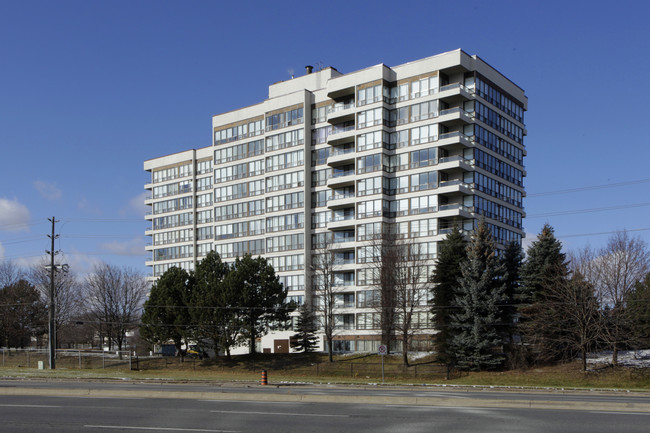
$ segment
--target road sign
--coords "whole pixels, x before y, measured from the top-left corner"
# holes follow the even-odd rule
[[[379,345],[378,350],[378,354],[384,356],[382,355],[387,355],[387,346],[385,345]]]

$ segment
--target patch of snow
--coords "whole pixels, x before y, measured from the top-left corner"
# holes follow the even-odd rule
[[[641,350],[619,351],[618,354],[618,361],[619,365],[628,367],[639,368],[650,368],[650,349]],[[595,365],[600,364],[612,364],[612,351],[603,351],[605,352],[590,353],[587,358],[587,363]]]

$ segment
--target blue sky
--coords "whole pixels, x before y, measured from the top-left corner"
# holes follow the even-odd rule
[[[49,217],[59,218],[57,247],[76,271],[85,274],[98,260],[145,270],[143,185],[149,179],[143,169],[143,160],[211,144],[211,115],[259,102],[267,97],[268,85],[304,73],[303,65],[323,63],[344,73],[381,63],[392,66],[458,48],[481,57],[525,90],[529,98],[527,125],[526,231],[532,239],[546,221],[553,225],[567,249],[603,245],[611,231],[629,229],[650,243],[650,136],[643,130],[649,123],[650,28],[647,24],[650,3],[642,1],[596,2],[561,1],[371,2],[351,1],[307,2],[129,1],[0,1],[0,257],[24,264],[34,263],[48,249]]]

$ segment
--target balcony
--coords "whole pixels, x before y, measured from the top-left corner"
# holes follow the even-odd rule
[[[439,135],[438,140],[438,147],[445,147],[456,144],[460,144],[464,147],[474,147],[474,143],[472,138],[458,131],[451,132],[445,133]]]
[[[470,100],[474,98],[474,90],[466,87],[460,83],[452,83],[447,85],[440,87],[438,94],[438,98],[443,101],[449,104],[456,104],[463,101]]]
[[[330,220],[327,224],[327,228],[330,230],[337,230],[355,228],[355,218],[354,214],[349,216],[342,217],[336,218],[336,217]]]
[[[454,204],[450,204],[440,205],[438,208],[438,218],[444,218],[448,217],[461,216],[465,218],[471,218],[472,216],[473,208],[465,206],[459,203]]]
[[[354,120],[355,112],[355,105],[354,101],[345,103],[341,102],[333,104],[332,106],[328,107],[327,114],[327,120],[329,123],[346,121],[350,120]]]
[[[327,205],[328,209],[335,209],[348,208],[355,205],[356,197],[354,193],[349,194],[335,194],[328,200]]]
[[[447,181],[440,182],[436,192],[440,195],[443,194],[456,194],[468,195],[473,193],[473,188],[472,184],[465,183],[461,180],[451,180]]]
[[[354,124],[349,125],[341,126],[333,126],[331,131],[327,138],[327,143],[331,145],[336,145],[341,144],[347,142],[351,142],[354,137],[356,133],[356,129]]]
[[[472,123],[474,122],[474,118],[473,114],[469,113],[460,107],[452,107],[452,108],[441,110],[438,117],[439,123],[441,125],[443,125],[451,129],[458,130],[462,129],[463,125]]]
[[[335,146],[327,159],[327,165],[332,166],[340,165],[346,163],[353,163],[355,156],[355,151],[354,147],[342,149]]]
[[[335,175],[330,175],[327,180],[327,186],[331,188],[338,187],[354,185],[356,176],[354,170],[346,170],[342,172]]]
[[[438,171],[452,170],[457,169],[461,169],[464,171],[472,171],[474,168],[474,159],[467,159],[460,155],[457,156],[445,157],[439,159],[438,164]]]

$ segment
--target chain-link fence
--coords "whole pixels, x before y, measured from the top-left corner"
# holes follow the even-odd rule
[[[126,351],[110,351],[88,350],[64,349],[57,349],[55,359],[56,368],[93,369],[111,368],[130,369],[133,367],[133,358],[130,352]],[[14,367],[41,368],[45,369],[49,368],[49,351],[46,349],[14,349],[0,348],[1,356],[1,367]]]
[[[224,358],[200,359],[192,357],[182,357],[156,355],[150,356],[136,356],[129,352],[91,350],[59,349],[56,353],[56,368],[85,369],[157,370],[161,369],[200,370],[227,373],[238,372],[242,373],[266,370],[275,374],[298,377],[331,377],[382,380],[382,364],[378,362],[335,361],[334,363],[293,359],[289,356],[278,357],[261,354],[257,357],[239,361],[229,361]],[[385,378],[426,380],[444,379],[448,376],[445,365],[433,363],[424,363],[407,366],[402,364],[386,363],[383,367]],[[49,368],[49,354],[47,350],[35,349],[12,349],[0,348],[1,356],[0,367]],[[450,376],[455,376],[459,373],[454,371]]]

